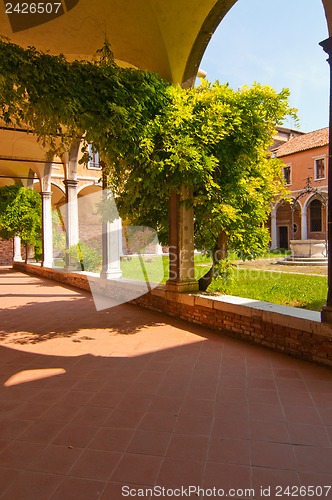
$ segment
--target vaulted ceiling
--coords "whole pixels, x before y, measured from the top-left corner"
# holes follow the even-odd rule
[[[0,33],[8,37],[13,41],[23,46],[31,45],[54,54],[63,53],[69,58],[90,57],[102,46],[106,37],[111,44],[116,60],[141,68],[157,71],[163,77],[173,82],[182,83],[195,76],[206,46],[214,31],[224,16],[237,0],[88,0],[62,0],[61,5],[53,0],[43,4],[53,4],[53,13],[22,13],[14,12],[15,0],[11,14],[6,14],[2,8],[0,16]],[[332,28],[332,0],[323,0],[330,32]],[[4,4],[8,6],[8,1],[4,0]],[[270,0],[272,8],[274,2]]]
[[[63,0],[62,5],[57,14],[24,14],[15,12],[6,15],[2,10],[0,17],[0,33],[22,46],[32,45],[44,51],[49,51],[54,54],[63,53],[69,58],[90,57],[102,46],[106,37],[110,43],[116,59],[143,69],[157,71],[162,77],[174,82],[181,83],[196,75],[199,63],[208,42],[218,24],[236,0],[80,0]]]

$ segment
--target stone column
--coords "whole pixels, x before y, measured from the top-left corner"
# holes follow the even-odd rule
[[[36,262],[35,257],[35,246],[32,244],[27,244],[26,247],[26,263],[32,263]]]
[[[51,199],[52,193],[48,191],[41,191],[42,203],[42,245],[43,249],[42,266],[45,267],[53,267],[53,248],[52,225],[52,212]]]
[[[102,249],[103,263],[102,270],[100,274],[101,278],[110,279],[117,279],[122,277],[122,272],[120,266],[120,240],[122,237],[122,230],[121,219],[119,218],[113,221],[112,223],[108,222],[103,222],[103,230],[102,241],[103,245]]]
[[[117,279],[122,277],[122,272],[120,266],[120,257],[122,253],[122,223],[120,218],[118,217],[111,222],[107,220],[103,220],[102,225],[102,269],[100,275],[101,278],[108,279]],[[102,180],[103,186],[102,196],[104,202],[110,201],[115,209],[115,204],[111,190],[108,187],[108,183],[105,164],[102,160],[100,163],[103,168]]]
[[[30,263],[34,263],[36,262],[35,255],[35,246],[32,244],[26,244],[26,257],[25,261],[27,264]],[[28,177],[25,181],[26,183],[26,187],[30,189],[33,189],[33,185],[35,174],[33,170],[29,168],[29,172]]]
[[[277,212],[275,206],[271,211],[271,250],[273,250],[277,248]]]
[[[78,203],[77,190],[78,180],[73,180],[68,179],[63,181],[66,189],[66,209],[65,216],[66,238],[66,246],[67,250],[71,247],[78,244],[79,240],[79,234],[78,211]],[[67,253],[66,266],[66,270],[70,270],[72,266],[69,261],[69,257]],[[73,267],[76,269],[76,263]]]
[[[14,236],[13,241],[13,261],[16,262],[21,262],[23,261],[21,253],[21,240],[20,236]]]
[[[307,238],[307,206],[306,206],[302,208],[301,215],[301,238],[302,240],[306,240]]]
[[[328,164],[328,232],[327,236],[328,250],[328,287],[327,304],[323,308],[321,315],[321,320],[324,322],[332,323],[332,250],[332,179],[332,164],[331,160],[332,154],[332,36],[320,43],[320,44],[329,56],[328,61],[330,65],[330,103],[329,126],[329,141]]]
[[[193,189],[183,186],[180,194],[172,192],[169,201],[169,279],[166,285],[168,290],[182,292],[190,292],[198,290],[198,283],[195,279],[194,258],[194,231],[193,208],[187,208],[180,202],[191,198]]]

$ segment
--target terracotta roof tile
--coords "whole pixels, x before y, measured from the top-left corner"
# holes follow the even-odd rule
[[[307,150],[326,145],[329,143],[329,128],[327,127],[322,129],[308,133],[292,139],[287,142],[279,147],[275,151],[277,157],[285,156],[294,153]]]

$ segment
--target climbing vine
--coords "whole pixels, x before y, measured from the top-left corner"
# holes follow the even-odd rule
[[[132,157],[138,140],[145,123],[160,112],[167,99],[166,90],[169,84],[153,73],[130,68],[122,68],[117,65],[108,42],[100,49],[92,60],[77,60],[70,62],[61,54],[57,56],[41,52],[33,47],[24,48],[12,43],[8,39],[0,38],[0,116],[8,126],[25,126],[30,132],[35,134],[40,142],[54,153],[60,154],[67,150],[73,138],[83,136],[86,143],[91,143],[96,151],[110,162],[119,161]]]

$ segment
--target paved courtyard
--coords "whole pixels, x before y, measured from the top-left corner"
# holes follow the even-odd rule
[[[182,498],[189,496],[189,486],[202,488],[198,493],[190,490],[191,498],[207,498],[214,487],[235,498],[288,498],[286,487],[303,498],[332,498],[332,492],[325,488],[332,485],[332,371],[267,350],[231,339],[219,333],[126,304],[96,313],[90,294],[46,280],[2,268],[0,274],[0,420],[0,498],[8,500],[88,500],[99,499],[120,500],[125,495],[142,494],[144,488],[158,486],[153,497],[149,491],[144,498],[155,498],[164,486],[164,498],[179,498],[177,488],[184,487]],[[314,490],[302,488],[300,496],[299,486],[313,486]]]

